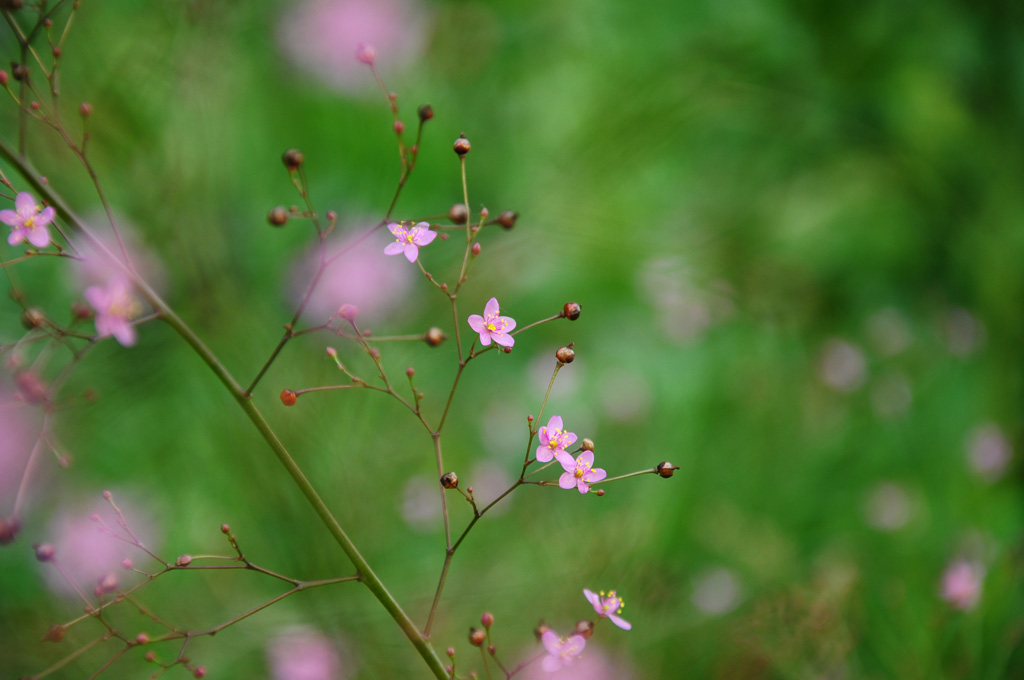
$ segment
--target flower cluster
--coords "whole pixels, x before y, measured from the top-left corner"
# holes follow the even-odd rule
[[[8,238],[9,244],[16,245],[25,241],[38,248],[46,247],[50,242],[49,232],[47,226],[56,217],[56,210],[52,207],[41,208],[32,195],[26,192],[19,192],[15,199],[15,210],[0,210],[0,221],[13,228]]]

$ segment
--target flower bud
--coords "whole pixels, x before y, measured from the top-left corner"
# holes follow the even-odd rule
[[[446,650],[446,655],[450,658],[454,658],[455,654],[455,650],[453,647],[449,646]]]
[[[601,488],[603,489],[592,490],[592,492],[596,494],[599,497],[603,497],[606,493],[605,489]]]
[[[325,215],[329,223],[334,224],[337,220],[337,215],[336,211],[332,210],[328,210]]]
[[[99,578],[97,584],[97,592],[109,593],[115,591],[118,584],[117,577],[112,573],[109,572]]]
[[[82,102],[79,107],[79,113],[82,118],[88,118],[92,113],[93,109],[91,104],[87,102]]]
[[[175,565],[179,567],[187,567],[191,563],[193,559],[191,555],[186,554],[182,554],[175,560]]]
[[[0,70],[0,87],[6,87],[9,81],[9,75],[5,70]]]
[[[348,303],[344,303],[339,308],[337,312],[337,316],[351,323],[355,320],[359,312],[358,306]]]
[[[481,618],[481,622],[484,627],[488,629],[494,624],[494,615],[490,612],[485,612]]]
[[[285,225],[288,219],[288,211],[282,206],[276,206],[268,212],[267,219],[268,223],[273,226],[280,227]]]
[[[11,74],[16,81],[23,81],[28,78],[29,72],[27,65],[18,63],[12,63],[11,68]]]
[[[296,149],[288,149],[282,156],[282,160],[284,164],[289,171],[294,171],[303,163],[304,159],[302,152]]]
[[[147,644],[151,640],[146,632],[141,632],[136,635],[135,641],[137,645],[143,645]]]
[[[49,628],[46,634],[41,639],[41,641],[54,642],[58,642],[62,641],[65,635],[65,627],[59,624],[52,624]]]
[[[440,479],[440,484],[446,489],[456,489],[458,486],[458,478],[456,473],[452,472],[448,472],[443,475]]]
[[[152,662],[156,659],[155,654],[153,651],[147,651],[145,655],[144,656],[144,660],[148,662]]]
[[[518,217],[518,213],[510,210],[506,210],[501,213],[497,219],[497,223],[505,229],[512,229]]]
[[[474,242],[471,247],[471,253],[473,257],[477,256],[481,253],[482,249],[480,242]]]
[[[513,348],[508,346],[503,346],[500,348],[502,352],[506,354],[510,354],[511,353]]]
[[[466,137],[463,132],[453,145],[453,149],[458,156],[463,157],[470,151],[471,146],[469,141]]]
[[[428,104],[424,104],[419,107],[418,111],[418,115],[421,122],[426,122],[434,117],[434,112],[432,106]]]
[[[93,309],[88,305],[81,301],[76,301],[72,303],[71,308],[72,313],[77,320],[90,320],[93,316]]]
[[[570,320],[574,320],[578,319],[581,313],[581,306],[575,302],[566,302],[563,308],[563,316]]]
[[[200,679],[205,677],[206,673],[205,667],[201,666],[195,668],[192,673],[194,678]]]
[[[545,632],[551,630],[549,626],[543,621],[542,621],[535,627],[534,632],[536,637],[539,641],[542,637]]]
[[[355,55],[357,60],[362,63],[369,65],[374,65],[376,54],[374,47],[360,43],[357,47],[356,53]]]
[[[404,130],[404,124],[401,120],[396,120],[393,125],[394,129],[397,134],[401,134]]]
[[[101,494],[104,499],[105,500],[110,501],[112,498],[112,494],[113,493],[108,490],[104,490]]]
[[[21,316],[21,324],[27,331],[42,326],[46,319],[44,314],[39,308],[26,308]]]
[[[669,478],[673,476],[675,470],[679,469],[679,466],[674,465],[667,461],[659,463],[656,467],[657,473],[664,478]]]
[[[411,379],[414,375],[415,371],[413,367],[407,367],[406,372],[407,377]]]
[[[439,327],[431,327],[424,336],[425,342],[432,347],[436,347],[442,344],[447,337],[445,333]]]
[[[297,401],[297,394],[294,390],[288,389],[284,389],[280,394],[280,398],[282,402],[285,406],[293,406]]]
[[[33,546],[35,551],[36,559],[41,562],[48,562],[53,559],[55,552],[53,545],[46,543],[42,544],[36,544]]]
[[[126,570],[131,570],[133,567],[133,562],[128,557],[122,560],[121,567]]]
[[[589,438],[583,438],[581,442],[581,448],[585,451],[589,451],[593,452],[595,449],[595,445],[593,441]]]
[[[480,629],[470,628],[469,640],[472,645],[476,647],[481,647],[486,640],[486,633]]]
[[[464,204],[456,203],[450,209],[448,215],[449,219],[455,224],[465,224],[468,218],[468,209]]]
[[[561,347],[556,352],[556,359],[563,364],[573,363],[575,356],[574,350],[568,347]]]
[[[34,371],[28,370],[15,373],[15,382],[19,389],[19,394],[24,401],[34,404],[45,403],[47,400],[47,386]]]
[[[594,622],[587,620],[581,620],[577,622],[573,634],[580,635],[586,639],[590,638],[593,632],[594,626]]]

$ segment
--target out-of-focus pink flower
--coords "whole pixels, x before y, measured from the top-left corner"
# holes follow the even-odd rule
[[[604,591],[596,593],[584,588],[583,592],[586,598],[592,605],[599,616],[611,620],[615,625],[624,630],[631,630],[632,624],[618,616],[622,611],[624,604],[623,600],[618,596],[614,589],[606,594]]]
[[[428,222],[420,222],[408,227],[406,222],[398,223],[393,222],[386,225],[396,240],[385,247],[384,252],[387,255],[403,254],[410,263],[417,260],[419,247],[430,244],[437,237],[437,232],[431,230]]]
[[[372,236],[366,237],[367,225],[357,225],[342,235],[329,241],[326,255],[330,258],[341,254],[328,265],[307,305],[305,318],[318,323],[336,315],[344,302],[358,309],[361,326],[366,327],[388,318],[406,298],[416,275],[408,266],[398,261],[380,257],[379,243]],[[299,258],[291,269],[292,284],[290,288],[293,303],[297,304],[302,298],[320,261],[319,251],[313,249]]]
[[[867,366],[863,352],[856,346],[842,339],[834,338],[826,342],[822,349],[819,367],[819,374],[823,383],[839,392],[853,392],[862,386],[866,378]]]
[[[556,415],[551,418],[546,426],[542,426],[538,433],[539,446],[536,451],[536,459],[540,462],[547,462],[556,457],[561,461],[563,455],[568,461],[572,461],[571,457],[565,450],[577,440],[577,434],[563,430],[563,421],[561,417]]]
[[[282,18],[279,42],[282,50],[289,59],[324,82],[344,92],[352,92],[371,88],[375,83],[366,68],[368,49],[374,50],[373,61],[384,62],[389,68],[412,62],[421,54],[425,38],[426,19],[419,4],[410,0],[309,0],[301,3],[292,3]]]
[[[591,637],[587,642],[586,649],[583,654],[573,657],[571,666],[563,667],[555,676],[545,671],[541,664],[531,664],[514,676],[519,680],[545,680],[552,677],[561,680],[631,680],[637,675],[627,663],[624,653],[609,655],[603,651],[595,637]],[[526,649],[519,656],[523,658],[530,656],[531,652]]]
[[[341,655],[332,641],[319,631],[311,627],[301,626],[286,629],[269,642],[267,650],[268,660],[274,680],[340,680],[351,675],[343,672]]]
[[[911,517],[913,506],[910,496],[902,486],[891,482],[884,482],[875,487],[866,500],[864,509],[868,523],[875,528],[884,531],[895,531],[905,527]]]
[[[576,460],[572,461],[571,456],[565,456],[565,461],[560,456],[559,461],[565,471],[560,477],[559,486],[563,489],[577,488],[581,494],[589,493],[590,485],[603,479],[607,476],[606,470],[593,468],[594,456],[593,451],[583,451]]]
[[[474,314],[468,317],[468,322],[472,329],[480,335],[480,343],[485,346],[490,345],[492,340],[499,345],[506,347],[512,347],[516,341],[508,333],[516,327],[516,321],[509,317],[499,315],[499,302],[493,297],[486,303],[483,316]]]
[[[96,310],[95,325],[99,337],[113,336],[122,346],[129,347],[136,343],[137,337],[135,329],[131,322],[142,312],[141,304],[133,294],[129,283],[121,278],[114,278],[105,286],[93,286],[86,289],[84,293],[86,300]]]
[[[543,633],[541,640],[548,654],[542,661],[542,668],[548,672],[555,672],[572,665],[576,657],[582,652],[586,645],[586,639],[580,635],[574,635],[563,642],[554,632],[548,630]]]
[[[5,388],[0,393],[0,470],[0,499],[8,499],[0,503],[0,517],[10,511],[32,450],[40,434],[41,422],[41,411],[28,405],[19,397]]]
[[[104,286],[116,278],[124,278],[125,250],[133,268],[145,279],[148,285],[159,293],[167,288],[167,271],[159,256],[141,241],[136,226],[120,215],[115,216],[120,242],[109,225],[107,216],[103,214],[88,215],[87,223],[96,239],[76,238],[74,242],[77,259],[71,263],[70,271],[74,274],[75,281],[72,285],[76,291],[91,286]]]
[[[27,241],[37,248],[46,247],[51,242],[47,226],[56,217],[56,210],[52,207],[41,208],[32,195],[26,192],[19,192],[15,198],[15,210],[0,210],[0,222],[13,227],[8,239],[9,244],[14,245]]]
[[[971,468],[976,475],[986,482],[993,482],[1003,476],[1012,456],[1010,444],[1000,428],[996,425],[989,423],[975,428],[969,435],[967,445],[968,460]]]
[[[435,531],[438,524],[441,511],[441,503],[438,491],[438,483],[436,478],[430,479],[423,477],[411,477],[403,489],[401,513],[408,525],[416,531],[423,532]]]
[[[984,575],[984,569],[980,564],[960,558],[951,563],[943,573],[940,594],[942,598],[955,608],[964,611],[973,609],[980,600]]]

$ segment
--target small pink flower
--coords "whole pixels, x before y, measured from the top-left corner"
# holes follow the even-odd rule
[[[141,305],[131,292],[130,286],[123,278],[114,278],[105,286],[91,286],[85,290],[84,295],[89,304],[96,310],[95,325],[99,337],[114,336],[120,344],[126,347],[134,345],[137,339],[136,330],[130,321],[141,313]]]
[[[615,590],[610,591],[607,596],[603,590],[598,594],[584,588],[583,593],[600,617],[609,619],[617,626],[624,630],[630,630],[632,625],[617,615],[621,613],[624,606],[624,602],[617,594]]]
[[[583,451],[574,462],[569,455],[557,458],[565,471],[559,479],[559,486],[564,489],[577,488],[582,495],[590,491],[590,485],[603,479],[608,475],[604,469],[593,469],[594,456],[593,451]]]
[[[540,428],[538,435],[540,445],[536,451],[536,459],[540,462],[547,462],[557,457],[560,461],[563,455],[568,461],[572,461],[571,456],[565,452],[566,448],[572,445],[577,439],[577,434],[563,430],[562,418],[556,415],[551,418],[546,426]]]
[[[487,346],[493,341],[499,345],[511,348],[516,340],[507,333],[516,327],[516,321],[509,317],[499,315],[499,302],[493,297],[485,304],[484,316],[472,314],[468,318],[468,322],[472,329],[480,335],[480,341],[482,345]]]
[[[7,225],[14,227],[8,238],[9,244],[15,245],[26,240],[39,249],[45,247],[51,242],[47,226],[55,217],[57,211],[52,207],[47,207],[43,209],[37,204],[33,196],[26,192],[19,192],[15,199],[15,210],[0,210],[0,221]]]
[[[587,641],[582,635],[574,635],[563,642],[554,632],[548,630],[543,633],[541,640],[548,653],[542,662],[542,668],[548,672],[555,672],[572,665],[574,659],[584,650]]]
[[[386,225],[397,240],[384,248],[385,255],[395,255],[402,253],[410,263],[417,260],[419,247],[427,245],[435,239],[438,233],[430,230],[428,222],[420,222],[408,228],[406,222],[398,223],[393,222]]]
[[[974,609],[980,600],[984,573],[983,567],[979,564],[962,559],[958,559],[947,567],[942,577],[941,589],[940,593],[942,598],[955,608],[964,611]]]

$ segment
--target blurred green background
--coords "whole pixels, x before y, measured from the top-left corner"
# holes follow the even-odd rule
[[[682,468],[671,481],[649,476],[609,485],[603,498],[541,488],[524,488],[478,525],[456,557],[433,640],[456,647],[460,672],[483,669],[465,634],[485,609],[495,613],[494,643],[509,666],[532,653],[532,629],[541,618],[563,633],[591,612],[580,591],[616,588],[626,601],[627,634],[603,622],[587,647],[595,678],[1024,678],[1021,465],[1024,406],[1024,9],[1012,2],[547,2],[148,2],[83,2],[63,49],[62,114],[77,138],[79,101],[92,103],[90,155],[117,215],[163,267],[164,295],[244,383],[252,380],[290,317],[294,270],[314,238],[307,224],[268,227],[267,210],[299,201],[279,160],[289,146],[303,149],[314,203],[353,233],[384,215],[399,174],[390,114],[368,71],[353,60],[356,26],[375,36],[381,70],[410,131],[421,103],[433,104],[417,168],[394,213],[398,218],[441,214],[462,197],[452,140],[466,132],[470,205],[521,213],[514,230],[487,229],[460,304],[461,322],[494,294],[521,325],[557,313],[567,299],[581,302],[584,315],[521,334],[511,355],[486,354],[465,372],[444,437],[445,463],[469,486],[516,474],[525,448],[525,416],[538,411],[558,346],[575,341],[578,359],[562,371],[546,411],[597,443],[597,464],[614,476],[669,460]],[[63,395],[94,389],[98,399],[55,414],[55,435],[74,459],[66,470],[43,457],[17,542],[0,550],[0,650],[4,678],[34,674],[103,632],[93,621],[73,626],[61,644],[38,641],[50,624],[78,616],[82,603],[52,590],[29,545],[52,540],[59,522],[93,513],[108,488],[160,555],[228,553],[219,525],[229,523],[250,560],[307,580],[350,573],[348,563],[227,393],[167,326],[148,323],[131,350],[106,341],[79,366]],[[310,336],[290,344],[258,389],[255,399],[368,558],[417,621],[424,620],[443,557],[443,532],[417,500],[435,479],[431,440],[409,414],[380,394],[352,390],[304,396],[291,410],[280,405],[279,390],[339,382],[325,345],[369,379],[370,366],[354,347],[330,336]],[[273,641],[288,631],[318,629],[340,658],[339,678],[426,677],[425,667],[363,587],[342,585],[299,595],[192,646],[188,655],[216,678],[275,678]],[[283,589],[253,574],[175,573],[138,592],[143,606],[182,627],[203,628],[239,614]],[[452,323],[445,300],[403,261],[370,254],[340,269],[381,266],[399,278],[360,284],[379,300],[375,333],[415,333]],[[394,382],[412,364],[429,413],[439,413],[456,365],[451,338],[444,346],[381,345]],[[88,178],[51,131],[35,126],[28,145],[36,166],[82,215],[100,208]],[[65,261],[41,259],[5,269],[31,300],[59,319],[78,293]],[[456,238],[421,251],[426,267],[451,281],[461,260]],[[50,677],[87,678],[117,649],[113,643],[86,653]],[[147,677],[153,670],[134,649],[104,676]],[[22,337],[16,304],[3,307],[5,344]],[[16,139],[16,107],[8,99],[0,108],[3,140]],[[978,583],[950,593],[958,560]],[[159,631],[123,608],[126,631]],[[469,510],[452,494],[453,527],[464,527]],[[17,57],[7,30],[0,37],[4,65]],[[43,372],[52,378],[65,359],[54,353]]]

